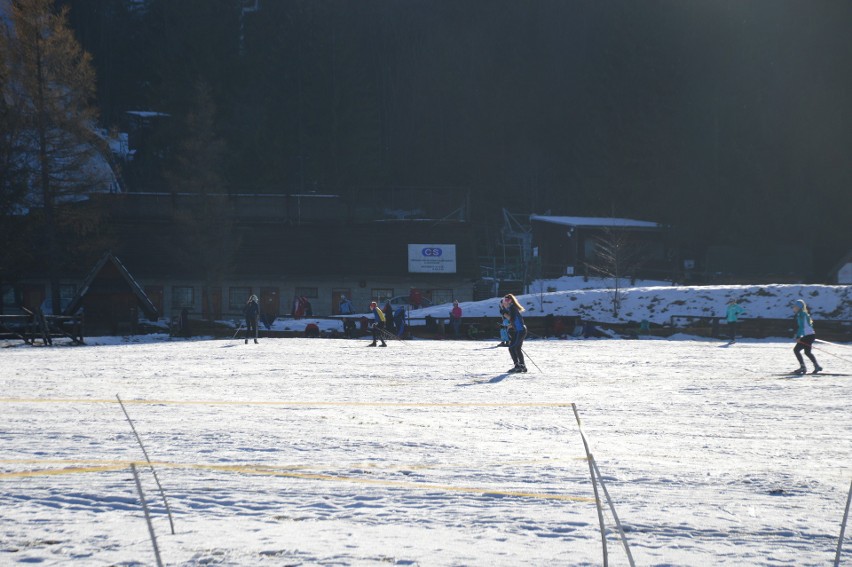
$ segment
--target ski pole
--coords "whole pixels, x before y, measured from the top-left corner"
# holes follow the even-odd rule
[[[849,345],[838,343],[827,341],[820,339],[816,339],[816,342],[844,348],[852,348],[852,345]]]
[[[813,348],[817,350],[821,353],[827,354],[834,357],[844,361],[845,362],[852,364],[852,360],[842,357],[831,352],[827,350],[816,347],[805,342],[797,339],[797,343],[804,346]]]
[[[242,328],[243,324],[241,322],[231,339],[236,339],[236,338],[238,334]]]
[[[396,340],[401,342],[407,345],[407,342],[401,338],[383,328],[379,328],[378,330],[385,336],[386,336],[388,340]]]
[[[524,354],[525,358],[529,359],[536,368],[537,368],[542,374],[543,372],[534,361],[522,348],[521,351]]]

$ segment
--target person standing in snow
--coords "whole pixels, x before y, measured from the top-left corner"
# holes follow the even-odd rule
[[[394,324],[397,330],[397,337],[402,338],[404,334],[406,328],[405,317],[405,306],[398,306],[394,312],[393,316]]]
[[[815,332],[813,326],[813,321],[810,315],[804,300],[799,299],[794,302],[793,309],[797,326],[795,335],[796,345],[794,348],[794,353],[801,367],[793,371],[794,374],[806,374],[807,370],[801,352],[804,351],[805,355],[810,359],[814,366],[813,374],[816,374],[822,370],[815,357],[812,353],[812,346],[815,340]]]
[[[730,337],[730,342],[734,344],[736,337],[736,333],[738,321],[738,317],[746,311],[738,304],[736,299],[731,299],[727,307],[726,314],[726,319]]]
[[[525,311],[524,307],[521,305],[513,294],[508,294],[501,300],[501,305],[508,313],[510,338],[509,345],[509,351],[515,366],[509,370],[510,373],[521,372],[527,372],[522,348],[527,332],[521,313]]]
[[[302,318],[304,315],[304,307],[303,298],[299,296],[295,296],[293,302],[292,317],[297,320]]]
[[[341,294],[340,298],[339,307],[339,313],[342,315],[350,315],[354,314],[354,310],[351,301],[344,295],[346,294]]]
[[[385,316],[385,327],[387,331],[391,333],[395,332],[394,323],[393,312],[393,308],[390,302],[390,298],[388,298],[382,310]]]
[[[253,333],[254,343],[258,344],[258,323],[260,312],[257,295],[251,295],[248,300],[244,308],[244,312],[246,324],[245,344],[248,344],[249,335]]]
[[[375,320],[371,327],[372,330],[373,342],[367,346],[376,347],[377,345],[377,340],[381,342],[381,347],[385,347],[387,346],[384,339],[381,335],[384,331],[386,318],[384,313],[375,300],[370,305],[369,309],[374,315]]]
[[[462,310],[459,306],[458,300],[453,300],[453,307],[449,314],[450,318],[450,322],[454,332],[454,337],[457,338],[460,336],[460,327],[462,314]]]
[[[417,288],[411,287],[409,295],[409,303],[412,307],[412,309],[418,309],[421,307],[422,299],[422,294]]]

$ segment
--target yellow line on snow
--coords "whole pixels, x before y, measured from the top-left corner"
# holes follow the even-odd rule
[[[557,494],[499,490],[480,488],[375,479],[313,473],[286,472],[280,467],[235,465],[159,463],[153,463],[157,466],[174,468],[197,469],[249,474],[273,476],[298,479],[361,484],[397,488],[503,496],[547,500],[579,502],[594,502],[594,498]],[[119,462],[119,464],[83,467],[73,467],[0,473],[0,479],[24,478],[70,474],[112,472],[127,469],[130,463]],[[144,466],[148,463],[134,462],[139,466]]]
[[[497,402],[493,403],[483,402],[369,402],[347,401],[275,401],[239,400],[160,400],[133,399],[121,401],[125,404],[148,405],[224,405],[243,406],[247,405],[260,406],[328,407],[432,407],[465,408],[485,407],[516,407],[540,408],[545,407],[571,407],[571,402]],[[0,403],[42,403],[117,404],[118,400],[108,399],[80,398],[0,398]]]
[[[69,474],[109,472],[126,469],[127,465],[104,465],[102,466],[78,467],[73,467],[58,469],[50,469],[34,470],[14,472],[0,473],[0,479],[21,478],[62,475]]]

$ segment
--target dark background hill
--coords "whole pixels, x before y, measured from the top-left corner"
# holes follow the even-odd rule
[[[470,192],[472,219],[485,224],[500,222],[499,210],[635,217],[669,224],[683,254],[712,245],[805,246],[813,250],[818,274],[842,257],[852,242],[852,44],[852,3],[845,0],[645,0],[537,0],[529,3],[512,0],[318,0],[260,1],[258,11],[243,10],[255,3],[230,0],[69,0],[72,24],[85,48],[93,54],[98,76],[99,105],[105,122],[122,127],[128,110],[152,110],[168,114],[124,173],[129,190],[162,190],[174,142],[188,135],[183,117],[192,110],[197,81],[208,84],[215,104],[217,130],[227,147],[224,177],[231,192],[329,192],[343,195],[367,187],[435,187]]]

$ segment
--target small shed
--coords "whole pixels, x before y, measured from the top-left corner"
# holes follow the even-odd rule
[[[111,253],[106,253],[95,265],[86,277],[78,292],[64,311],[64,315],[73,315],[83,310],[86,335],[118,335],[132,332],[141,313],[151,321],[157,321],[158,311],[151,301],[123,264]]]
[[[664,272],[668,269],[665,227],[659,223],[625,218],[530,215],[533,237],[533,246],[537,251],[541,263],[542,277],[557,277],[565,275],[586,275],[588,266],[596,264],[597,258],[597,245],[600,239],[616,235],[626,238],[642,257],[641,265],[642,271],[655,272]]]

